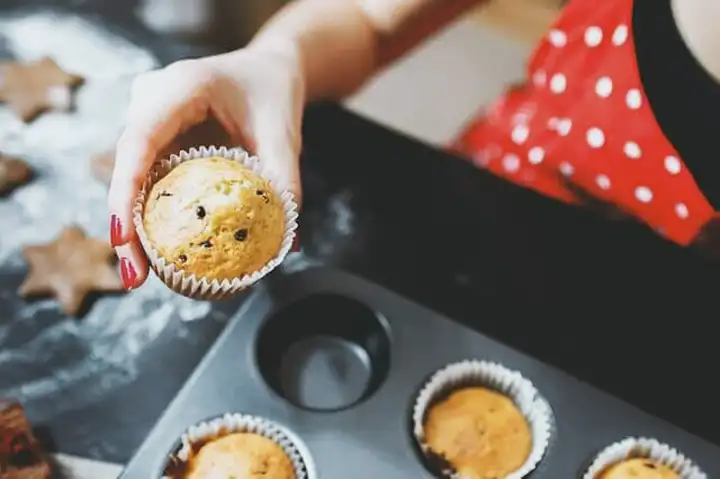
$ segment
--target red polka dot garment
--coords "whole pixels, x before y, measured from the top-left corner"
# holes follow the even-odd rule
[[[676,243],[688,245],[714,214],[714,210],[700,190],[679,154],[661,131],[644,93],[636,60],[632,28],[633,0],[599,2],[576,0],[571,2],[534,53],[529,63],[527,84],[510,90],[490,108],[483,117],[464,131],[453,146],[476,164],[508,180],[565,202],[576,203],[582,202],[574,191],[578,189],[635,217]]]

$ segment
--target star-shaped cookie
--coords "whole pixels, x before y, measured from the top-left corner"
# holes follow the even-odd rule
[[[124,291],[123,284],[116,269],[112,264],[115,257],[113,250],[106,241],[87,237],[81,229],[75,226],[65,228],[55,240],[43,245],[31,245],[23,248],[23,254],[29,266],[29,273],[19,290],[19,296],[24,297],[50,295],[56,297],[65,313],[74,316],[79,313],[86,297],[93,292],[109,292]]]
[[[0,102],[5,102],[17,116],[25,122],[30,122],[42,113],[48,110],[69,111],[73,105],[72,97],[73,89],[84,81],[82,77],[66,72],[51,58],[46,57],[30,63],[10,62],[0,62]]]
[[[17,187],[26,183],[32,178],[32,170],[26,163],[21,160],[0,154],[0,196],[3,196],[9,193]]]

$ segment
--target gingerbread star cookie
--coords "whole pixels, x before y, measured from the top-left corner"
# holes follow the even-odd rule
[[[115,162],[115,151],[109,151],[97,155],[91,159],[91,170],[94,177],[98,180],[104,183],[109,184],[111,180]]]
[[[8,194],[16,188],[28,182],[32,176],[32,169],[24,162],[15,158],[5,156],[0,153],[0,197]]]
[[[29,273],[19,290],[20,297],[43,296],[50,295],[56,297],[65,313],[73,316],[79,313],[86,297],[93,292],[115,292],[124,290],[123,284],[116,269],[112,264],[115,258],[114,251],[106,241],[90,238],[78,227],[72,226],[64,229],[54,241],[43,245],[31,245],[23,248],[23,254],[29,264]]]
[[[42,113],[49,110],[68,111],[73,107],[72,95],[74,88],[83,82],[83,77],[66,72],[51,58],[46,57],[37,61],[28,63],[12,62],[6,62],[0,63],[0,102],[5,102],[17,116],[25,122],[30,122]]]

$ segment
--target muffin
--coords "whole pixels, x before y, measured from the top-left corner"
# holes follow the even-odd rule
[[[257,434],[249,433],[234,433],[209,442],[203,445],[196,454],[189,460],[186,471],[182,478],[187,479],[206,479],[210,478],[225,479],[252,479],[261,478],[284,479],[296,479],[293,463],[278,444],[267,438]]]
[[[596,478],[599,479],[680,479],[679,474],[666,466],[650,459],[642,458],[634,458],[619,462],[609,467]]]
[[[708,479],[707,475],[689,458],[676,449],[653,438],[637,437],[629,437],[609,445],[600,451],[582,477],[588,479]]]
[[[425,423],[425,442],[432,451],[447,460],[460,477],[467,479],[490,479],[503,478],[520,468],[528,459],[532,446],[532,435],[528,422],[509,397],[485,387],[466,387],[453,392],[445,399],[435,404],[429,409]]]
[[[412,432],[425,466],[436,478],[497,479],[511,476],[517,479],[527,476],[536,468],[545,455],[553,429],[553,416],[551,407],[531,382],[519,372],[494,362],[479,360],[466,360],[450,364],[435,372],[423,386],[415,399],[412,414]]]
[[[171,264],[186,274],[217,281],[232,280],[260,270],[279,253],[285,234],[285,214],[282,201],[272,188],[269,182],[238,161],[219,156],[183,161],[152,186],[147,197],[142,220],[147,239],[167,264]]]

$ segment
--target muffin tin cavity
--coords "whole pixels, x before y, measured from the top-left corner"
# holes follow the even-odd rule
[[[267,384],[277,393],[299,408],[315,411],[337,411],[351,407],[368,398],[380,387],[387,375],[390,363],[390,338],[388,326],[384,318],[366,305],[356,300],[336,294],[314,294],[298,300],[284,307],[268,318],[259,332],[255,351],[258,367]]]
[[[679,479],[720,478],[720,448],[606,394],[559,371],[364,279],[330,268],[312,268],[294,273],[276,272],[262,286],[251,293],[212,350],[187,383],[128,466],[121,479],[144,479],[167,455],[168,449],[189,424],[233,410],[262,417],[286,427],[306,444],[318,479],[386,479],[457,478],[456,469],[468,469],[468,461],[455,453],[478,450],[491,451],[480,467],[473,456],[472,468],[490,469],[478,477],[504,479],[600,479],[606,465],[636,454],[637,443],[618,442],[627,437],[652,438],[640,445],[651,452],[643,455],[681,471]],[[504,394],[527,420],[532,438],[526,462],[514,471],[517,447],[527,448],[526,434],[520,432],[516,415],[500,413],[508,403],[479,395],[464,396],[435,415],[433,440],[428,442],[426,412],[436,408],[443,399],[471,385]],[[458,404],[471,407],[457,414]]]

